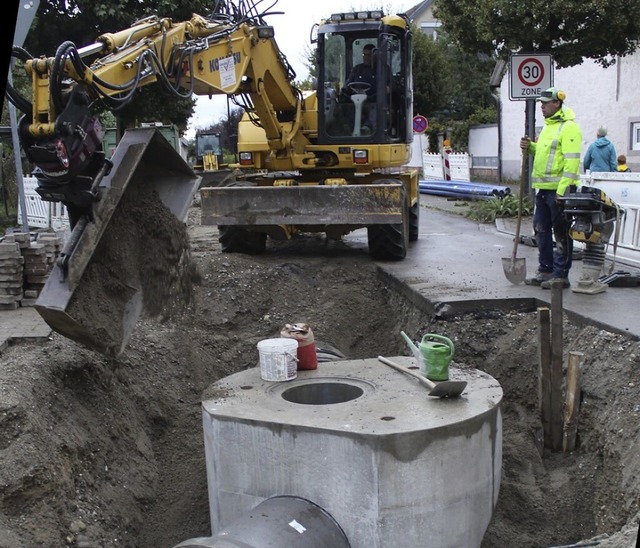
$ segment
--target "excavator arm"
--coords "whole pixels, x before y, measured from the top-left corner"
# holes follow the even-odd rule
[[[119,268],[135,250],[121,249],[132,233],[146,233],[138,205],[146,194],[156,196],[173,218],[181,224],[201,179],[154,129],[127,130],[111,160],[106,158],[102,146],[103,130],[92,109],[97,102],[115,111],[132,101],[140,87],[159,84],[175,97],[227,95],[246,111],[239,132],[239,165],[253,172],[247,187],[202,188],[202,223],[218,225],[222,251],[261,252],[267,237],[287,238],[301,231],[324,232],[333,240],[359,228],[367,227],[369,250],[374,259],[397,260],[405,257],[409,241],[417,240],[419,215],[417,170],[403,170],[410,154],[412,105],[411,32],[406,15],[385,15],[378,10],[334,14],[317,28],[319,91],[303,95],[294,84],[295,74],[275,42],[273,27],[267,25],[251,0],[234,3],[218,0],[211,16],[193,15],[189,21],[176,22],[159,16],[146,17],[127,29],[99,36],[93,44],[82,47],[63,41],[53,57],[34,58],[20,47],[13,50],[32,81],[32,97],[27,99],[8,86],[9,100],[24,113],[17,131],[26,156],[36,168],[37,191],[44,200],[62,202],[67,208],[73,231],[35,306],[53,329],[100,352],[117,354],[124,348],[147,297],[143,288],[147,273]],[[359,91],[344,99],[335,92],[346,83],[349,71],[358,61],[365,45],[375,46],[376,85],[370,98]],[[104,317],[114,318],[113,325],[98,328],[95,315],[84,310],[98,303],[105,303]],[[165,270],[183,262],[183,254],[173,250]],[[133,247],[144,252],[150,245],[142,242]]]
[[[302,94],[292,85],[295,76],[273,39],[274,31],[257,15],[243,14],[220,1],[217,13],[208,19],[196,14],[188,21],[176,23],[167,18],[152,16],[116,33],[101,34],[93,44],[79,48],[69,41],[61,44],[53,57],[35,58],[17,46],[12,52],[22,63],[32,82],[32,97],[26,100],[13,87],[8,89],[9,100],[24,113],[17,131],[24,151],[34,167],[42,200],[62,202],[68,209],[72,232],[35,306],[54,331],[106,354],[118,354],[125,346],[148,296],[144,294],[146,273],[121,267],[126,263],[122,252],[135,255],[135,250],[120,249],[129,241],[132,229],[122,211],[140,211],[141,192],[158,197],[167,212],[181,223],[200,181],[183,159],[152,129],[127,131],[111,160],[102,152],[103,129],[91,109],[97,101],[116,111],[133,99],[143,85],[161,85],[175,97],[222,94],[238,98],[265,133],[272,155],[294,167],[314,161],[304,150],[308,142],[301,129]],[[172,253],[176,265],[184,260],[182,253]],[[176,229],[172,223],[164,222],[163,230]],[[132,232],[145,234],[144,227],[138,226]],[[99,303],[105,303],[105,310],[99,311]],[[166,234],[167,241],[176,239]]]
[[[80,48],[69,42],[63,43],[52,58],[31,58],[24,50],[16,49],[13,54],[21,58],[32,80],[33,94],[32,104],[12,91],[9,96],[25,113],[19,132],[27,157],[40,169],[39,178],[48,186],[58,184],[74,186],[79,181],[80,192],[64,191],[64,202],[86,208],[88,199],[86,176],[93,178],[96,172],[95,155],[99,148],[102,132],[99,122],[90,115],[90,105],[99,100],[115,111],[129,102],[140,87],[159,82],[171,93],[179,97],[222,94],[239,97],[265,133],[273,157],[289,160],[291,170],[314,162],[313,155],[303,152],[309,143],[302,130],[302,96],[294,86],[292,70],[274,42],[272,27],[242,17],[239,23],[224,17],[208,19],[195,14],[189,21],[175,23],[165,18],[151,17],[117,33],[101,35],[94,44]],[[55,192],[49,192],[45,198],[55,199]],[[85,63],[86,58],[94,58],[90,64]]]

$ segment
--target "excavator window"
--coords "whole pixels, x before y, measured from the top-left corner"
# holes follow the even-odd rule
[[[334,32],[320,32],[318,42],[319,80],[319,115],[318,138],[320,143],[382,143],[405,142],[409,138],[407,132],[407,119],[411,119],[411,112],[407,113],[411,106],[410,52],[405,34],[381,31],[379,26],[363,29],[358,32],[340,32],[336,27]]]
[[[323,57],[324,89],[323,100],[326,133],[334,138],[355,137],[368,137],[376,132],[378,112],[377,102],[378,80],[378,63],[377,36],[365,36],[350,40],[339,34],[329,34],[324,37],[325,53]]]

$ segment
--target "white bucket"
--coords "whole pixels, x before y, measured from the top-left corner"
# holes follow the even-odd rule
[[[296,378],[297,374],[297,355],[298,341],[290,338],[274,338],[263,340],[258,342],[257,346],[259,353],[259,359],[261,375],[262,379],[268,381],[288,381]]]

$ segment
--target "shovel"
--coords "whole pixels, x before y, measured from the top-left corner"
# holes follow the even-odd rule
[[[517,251],[520,238],[520,233],[522,217],[523,201],[527,171],[527,164],[528,156],[527,151],[523,151],[520,182],[520,187],[518,201],[517,221],[512,254],[510,258],[502,258],[503,269],[506,277],[511,283],[516,285],[525,281],[526,277],[526,258],[516,258]]]
[[[436,383],[431,381],[420,374],[407,369],[392,361],[382,356],[378,356],[378,360],[387,365],[399,371],[407,374],[419,380],[421,384],[425,385],[431,391],[427,395],[442,398],[454,398],[459,397],[466,387],[468,382],[464,381],[444,381]]]

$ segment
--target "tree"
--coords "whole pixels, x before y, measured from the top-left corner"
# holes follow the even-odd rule
[[[640,44],[640,2],[633,0],[534,0],[516,2],[509,0],[459,0],[454,2],[441,0],[436,0],[434,15],[442,22],[443,27],[466,52],[494,54],[506,59],[513,52],[527,52],[550,53],[559,68],[582,64],[584,58],[591,58],[605,67],[615,62],[615,56],[624,56],[636,50]]]
[[[447,108],[449,101],[447,87],[451,78],[450,67],[446,60],[443,46],[441,42],[433,40],[418,29],[413,28],[413,64],[412,68],[413,76],[414,106],[414,112],[430,118],[437,112]]]
[[[430,121],[429,128],[430,148],[437,151],[438,134],[453,129],[454,137],[454,146],[456,150],[465,150],[468,142],[467,133],[470,119],[476,123],[480,120],[485,123],[495,122],[497,118],[495,103],[491,95],[488,83],[495,62],[486,56],[473,55],[463,51],[444,34],[435,40],[414,28],[413,53],[414,107],[414,113],[426,116]]]

